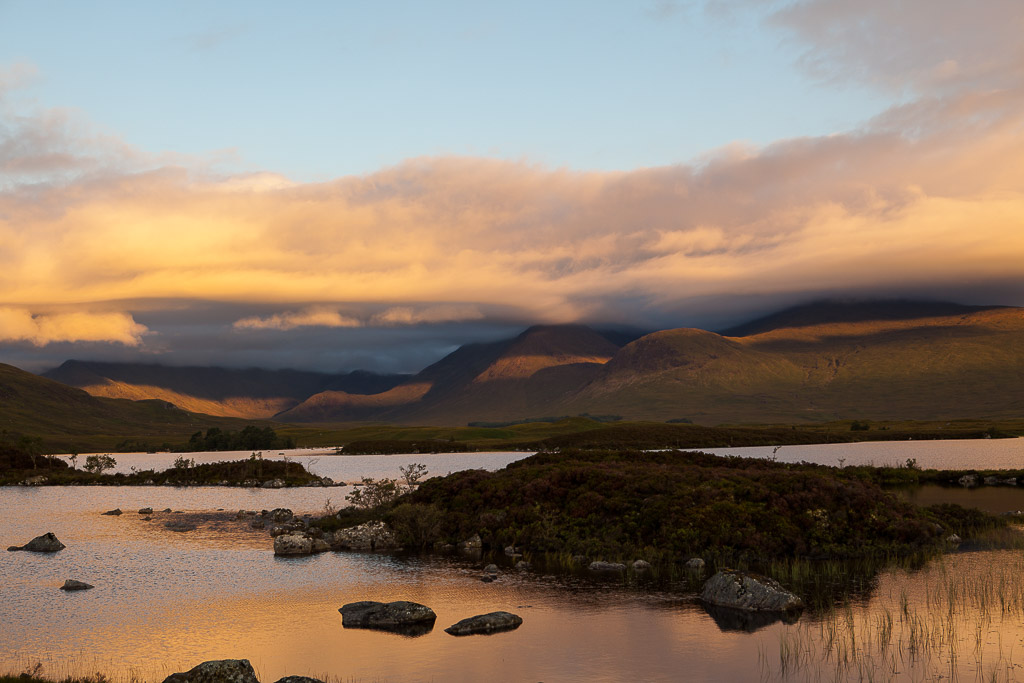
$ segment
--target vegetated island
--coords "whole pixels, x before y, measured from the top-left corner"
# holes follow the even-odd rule
[[[470,470],[425,480],[416,487],[404,487],[393,480],[366,480],[354,493],[363,493],[357,505],[311,521],[318,533],[343,533],[372,520],[383,521],[393,533],[396,546],[428,550],[470,545],[498,554],[517,555],[535,564],[569,567],[597,560],[627,564],[639,559],[674,572],[694,557],[714,566],[752,569],[792,583],[798,578],[793,567],[803,566],[803,579],[814,580],[814,564],[859,561],[869,576],[891,561],[920,561],[964,539],[985,537],[988,542],[1009,542],[1015,538],[1006,518],[954,505],[918,506],[900,499],[885,487],[932,479],[932,474],[912,468],[833,467],[810,464],[790,464],[761,459],[716,456],[698,452],[617,450],[542,452],[494,472]]]

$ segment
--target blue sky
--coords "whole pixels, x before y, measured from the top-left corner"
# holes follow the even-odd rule
[[[48,107],[78,108],[95,125],[148,152],[170,152],[221,160],[221,170],[270,170],[304,182],[367,173],[417,156],[458,155],[493,157],[587,170],[624,170],[686,162],[715,148],[737,142],[762,145],[784,138],[845,132],[884,107],[886,99],[857,84],[817,82],[796,65],[803,49],[780,30],[767,30],[763,14],[695,3],[620,2],[313,2],[297,4],[273,2],[44,2],[0,2],[0,64],[31,63],[38,72],[17,97]]]

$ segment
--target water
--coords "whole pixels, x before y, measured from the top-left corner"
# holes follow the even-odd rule
[[[634,586],[507,569],[494,584],[479,582],[480,563],[468,558],[333,552],[299,559],[276,558],[268,535],[219,519],[201,521],[196,532],[174,533],[162,522],[191,516],[188,511],[291,508],[297,512],[320,510],[328,496],[340,503],[346,489],[246,489],[211,487],[0,487],[0,544],[20,544],[51,530],[69,547],[53,555],[0,552],[0,671],[19,671],[38,661],[53,675],[98,671],[155,681],[208,659],[249,658],[267,683],[287,674],[330,676],[343,681],[585,681],[859,680],[931,680],[940,676],[1005,680],[1021,677],[1018,661],[1024,640],[1024,559],[1018,550],[950,554],[919,571],[883,571],[872,594],[837,615],[806,615],[793,626],[775,622],[752,633],[718,624],[686,591]],[[327,456],[303,451],[294,460],[321,457],[312,470],[347,482],[366,476],[397,476],[399,466],[422,461],[434,475],[475,465],[495,469],[526,453],[389,456]],[[434,631],[417,638],[342,628],[338,608],[345,603],[367,599],[384,601],[407,599],[430,605],[439,615]],[[1021,441],[986,441],[840,445],[884,447],[896,463],[915,457],[919,463],[971,461],[974,467],[999,467]],[[518,631],[490,636],[451,637],[442,629],[464,617],[495,610],[510,610],[525,619]],[[782,447],[778,459],[852,458],[829,447]],[[119,468],[151,468],[174,455],[117,455]],[[58,588],[68,577],[96,585],[95,590],[66,594]],[[134,511],[144,506],[186,511],[156,514],[148,523]],[[188,455],[201,462],[234,457],[219,453]],[[99,515],[116,506],[127,512],[118,518]],[[880,450],[862,455],[880,462]],[[896,625],[881,628],[887,614]]]

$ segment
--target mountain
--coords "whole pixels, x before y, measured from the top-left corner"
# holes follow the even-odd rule
[[[163,401],[152,400],[139,402],[95,397],[86,392],[5,364],[0,364],[0,430],[15,434],[42,437],[48,446],[56,450],[72,450],[83,436],[104,435],[95,439],[90,439],[90,443],[105,442],[107,448],[128,437],[153,441],[164,439],[170,442],[183,442],[196,430],[216,426],[233,429],[239,429],[238,422],[189,413]]]
[[[277,416],[278,420],[300,422],[323,422],[368,419],[391,421],[448,424],[474,420],[505,419],[510,415],[536,415],[535,402],[545,403],[560,395],[564,387],[574,387],[593,376],[620,348],[601,334],[582,325],[532,326],[514,339],[464,346],[389,391],[378,395],[354,396],[350,392],[330,391],[317,394],[296,407]]]
[[[326,389],[335,389],[354,394],[376,394],[389,390],[407,377],[402,375],[380,375],[362,371],[340,374],[331,374],[291,370],[235,369],[212,367],[175,367],[151,364],[89,362],[70,360],[42,376],[85,390],[94,396],[135,400],[157,399],[171,403],[185,410],[209,415],[253,419],[266,419],[295,406],[310,396]]]
[[[296,422],[376,420],[407,424],[459,424],[590,413],[651,420],[687,419],[704,424],[735,422],[787,423],[851,419],[948,419],[962,417],[1016,417],[1024,411],[1024,309],[1008,307],[973,307],[929,302],[887,301],[879,302],[818,302],[762,318],[725,335],[697,329],[675,329],[649,333],[619,348],[600,334],[581,326],[532,327],[514,340],[464,346],[387,393],[357,396],[342,392],[322,392],[276,418]]]

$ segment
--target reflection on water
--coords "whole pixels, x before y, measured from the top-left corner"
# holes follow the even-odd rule
[[[290,674],[330,675],[346,681],[588,681],[855,680],[1012,679],[1019,676],[1024,642],[1024,558],[1018,550],[950,554],[919,571],[887,570],[880,575],[871,594],[832,614],[805,614],[796,624],[765,623],[704,611],[692,594],[538,573],[505,571],[495,583],[480,582],[480,564],[456,558],[334,552],[302,558],[275,558],[268,534],[251,531],[209,511],[287,507],[299,512],[316,512],[330,496],[338,504],[346,489],[245,489],[210,487],[0,487],[0,545],[20,544],[51,530],[68,546],[54,555],[0,552],[0,671],[19,670],[39,660],[52,674],[136,671],[143,680],[157,680],[208,659],[249,658],[265,682]],[[342,629],[339,606],[360,600],[410,600],[431,606],[439,616],[435,629],[416,638],[377,631]],[[467,462],[418,455],[373,457],[360,472],[352,457],[324,456],[320,462],[350,468],[338,479],[397,475],[398,465],[424,461],[435,474]],[[525,621],[518,630],[491,636],[451,637],[442,630],[464,617],[499,610],[518,613]],[[58,588],[69,577],[96,585],[93,590],[68,594]],[[175,534],[163,525],[174,518],[196,522],[196,531]],[[159,510],[149,522],[135,511],[144,506]],[[99,515],[116,506],[126,512],[118,518]],[[963,494],[1017,492],[992,488]],[[929,465],[917,451],[907,456]],[[982,447],[1001,442],[968,442]]]

